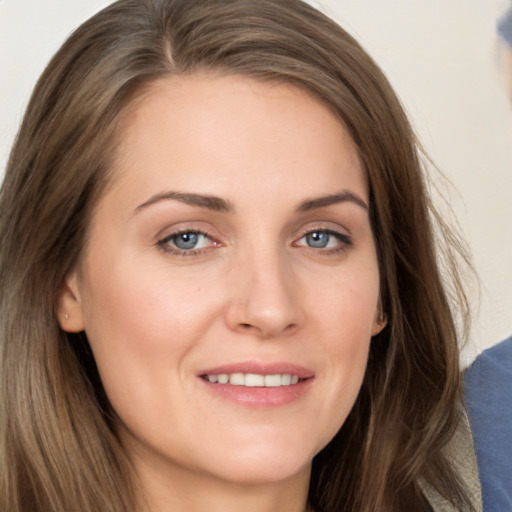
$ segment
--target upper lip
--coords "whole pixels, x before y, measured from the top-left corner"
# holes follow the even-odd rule
[[[267,375],[288,374],[295,375],[302,379],[310,378],[314,376],[314,372],[303,366],[286,362],[280,362],[266,363],[250,361],[240,362],[227,364],[213,367],[200,371],[198,375],[214,375],[240,373],[250,374]]]

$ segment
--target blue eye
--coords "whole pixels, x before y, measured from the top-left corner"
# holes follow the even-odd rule
[[[308,247],[314,249],[324,249],[337,251],[338,250],[343,250],[352,244],[350,237],[338,232],[330,230],[322,230],[318,230],[310,231],[302,236],[295,244],[297,246]]]
[[[316,232],[308,233],[305,237],[306,244],[310,247],[315,248],[326,248],[329,244],[332,235],[328,233],[318,231],[320,232]]]
[[[198,231],[181,231],[183,232],[174,233],[166,237],[158,242],[158,245],[168,250],[176,250],[184,252],[193,252],[210,247],[213,243],[209,236]]]
[[[175,246],[180,249],[185,250],[194,249],[198,243],[200,234],[193,232],[188,232],[184,233],[181,233],[177,235],[174,235],[171,239]]]

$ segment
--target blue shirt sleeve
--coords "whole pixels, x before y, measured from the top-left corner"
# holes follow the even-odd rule
[[[466,371],[465,380],[465,398],[472,428],[482,490],[484,512],[499,512],[512,511],[512,337],[484,351]]]

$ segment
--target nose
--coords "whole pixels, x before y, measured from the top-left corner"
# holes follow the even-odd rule
[[[254,335],[261,339],[269,339],[292,334],[298,330],[304,321],[304,312],[301,299],[300,287],[288,262],[278,251],[269,249],[244,258],[232,267],[228,277],[231,282],[232,295],[226,311],[226,322],[229,328],[237,332]]]

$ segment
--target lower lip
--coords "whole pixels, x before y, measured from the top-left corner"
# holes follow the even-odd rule
[[[211,383],[207,380],[201,379],[211,392],[223,398],[242,405],[257,407],[276,407],[286,405],[298,400],[306,394],[312,384],[313,378],[308,378],[293,385],[274,387],[255,387],[239,386],[228,384]]]

